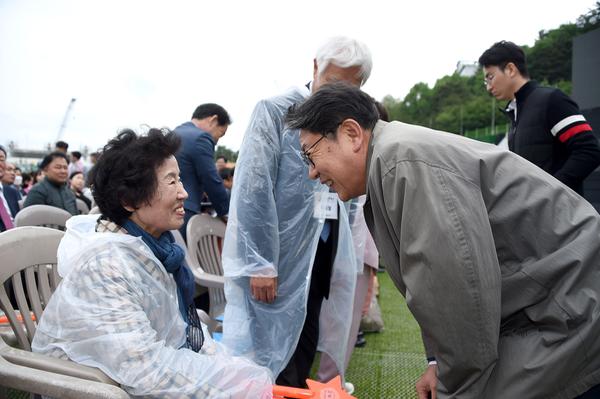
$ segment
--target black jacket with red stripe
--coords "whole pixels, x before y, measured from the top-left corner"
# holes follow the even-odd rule
[[[592,129],[580,111],[577,104],[568,96],[558,89],[539,86],[535,81],[529,81],[515,93],[516,103],[516,121],[514,117],[514,111],[505,111],[511,120],[512,125],[508,138],[509,149],[543,169],[580,194],[583,192],[583,181],[600,163],[600,146],[593,134]]]

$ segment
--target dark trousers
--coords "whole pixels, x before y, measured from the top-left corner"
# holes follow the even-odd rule
[[[600,385],[596,385],[585,393],[575,398],[576,399],[599,399],[600,397]]]
[[[303,388],[307,387],[305,380],[309,377],[310,371],[316,354],[319,335],[319,318],[321,307],[324,297],[328,296],[331,271],[333,258],[332,251],[335,247],[334,240],[329,240],[326,244],[320,239],[312,271],[307,304],[307,311],[305,320],[297,346],[293,355],[285,368],[279,375],[276,382],[279,385]]]

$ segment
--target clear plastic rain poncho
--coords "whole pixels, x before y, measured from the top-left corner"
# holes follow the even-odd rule
[[[32,344],[33,351],[71,360],[88,366],[97,367],[120,384],[131,395],[138,397],[161,398],[272,398],[272,383],[269,370],[259,366],[244,358],[231,356],[223,346],[213,341],[205,330],[205,343],[199,353],[182,347],[186,343],[185,329],[186,325],[180,314],[177,301],[176,283],[140,238],[120,233],[98,233],[94,231],[98,215],[75,216],[67,222],[67,232],[60,244],[58,254],[59,273],[63,279],[45,309]]]
[[[310,93],[306,87],[292,88],[284,95],[259,102],[254,110],[237,162],[223,254],[224,273],[227,278],[225,287],[227,302],[224,319],[223,343],[233,349],[236,354],[243,354],[268,367],[276,377],[286,366],[297,345],[304,321],[312,266],[324,220],[313,217],[315,192],[328,192],[328,187],[308,178],[308,170],[301,157],[298,131],[291,131],[284,126],[285,114],[291,105],[302,102]],[[338,199],[340,230],[336,257],[333,267],[329,299],[324,301],[321,310],[321,337],[336,337],[319,342],[319,350],[329,353],[338,365],[342,365],[351,318],[356,272],[354,253],[346,209]],[[254,300],[250,292],[249,276],[278,277],[277,299],[271,304]]]

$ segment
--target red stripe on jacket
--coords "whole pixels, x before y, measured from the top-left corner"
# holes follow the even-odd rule
[[[581,133],[587,131],[592,131],[592,130],[591,126],[587,123],[583,124],[582,124],[574,126],[565,131],[564,133],[560,135],[559,140],[564,143],[566,141],[573,136],[579,133]]]

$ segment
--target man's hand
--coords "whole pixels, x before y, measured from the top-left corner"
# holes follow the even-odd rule
[[[250,277],[250,287],[252,296],[257,300],[268,303],[272,303],[275,299],[277,295],[277,277]]]
[[[437,365],[430,365],[416,383],[416,389],[419,399],[436,399],[437,372]],[[429,395],[431,392],[431,396]]]

